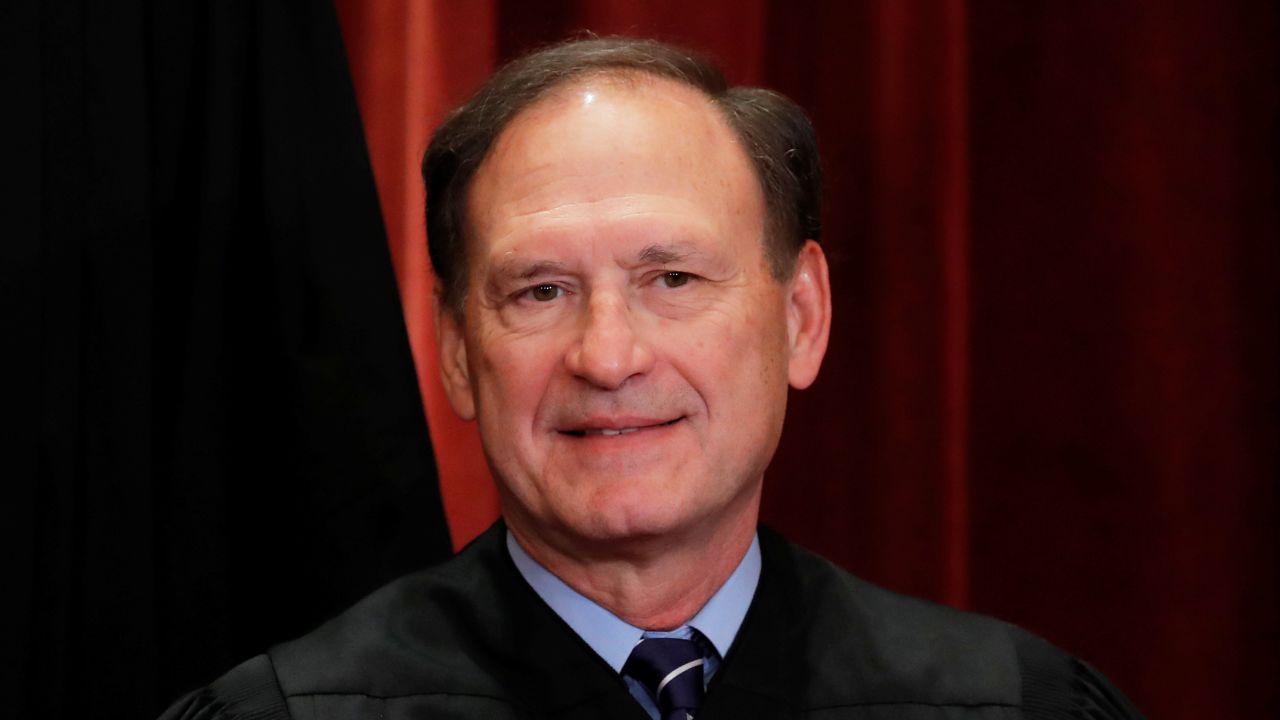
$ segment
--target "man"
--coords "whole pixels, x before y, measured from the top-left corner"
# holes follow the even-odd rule
[[[401,579],[309,635],[274,648],[175,705],[166,717],[681,718],[978,718],[1125,717],[1136,715],[1122,696],[1087,666],[1015,627],[877,590],[756,526],[763,475],[780,437],[788,387],[804,388],[814,380],[826,348],[830,311],[827,265],[818,242],[819,170],[812,129],[799,108],[768,90],[726,88],[718,70],[678,50],[647,41],[607,39],[572,42],[541,51],[501,70],[437,131],[424,162],[431,256],[438,278],[436,317],[442,379],[455,411],[478,422],[486,454],[499,486],[504,520],[443,566]]]

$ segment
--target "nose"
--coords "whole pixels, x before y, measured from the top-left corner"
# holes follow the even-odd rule
[[[649,371],[653,364],[653,352],[637,331],[634,323],[636,319],[624,299],[614,294],[594,295],[586,306],[578,337],[565,355],[566,368],[574,375],[599,388],[610,390],[618,389],[631,377]]]

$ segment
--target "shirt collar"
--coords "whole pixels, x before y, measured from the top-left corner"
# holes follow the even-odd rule
[[[531,557],[519,544],[508,529],[506,540],[507,549],[519,572],[544,602],[590,646],[615,672],[620,672],[635,645],[639,642],[645,631],[627,623],[573,589]],[[761,558],[758,536],[755,536],[741,561],[727,580],[687,625],[697,630],[711,643],[722,658],[726,656],[746,615],[758,584],[761,570]]]

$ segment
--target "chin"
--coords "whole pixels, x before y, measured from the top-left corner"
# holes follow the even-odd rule
[[[615,542],[665,536],[677,531],[691,521],[675,507],[662,503],[655,503],[650,499],[645,498],[634,502],[614,502],[595,506],[571,525],[578,534],[597,542]]]

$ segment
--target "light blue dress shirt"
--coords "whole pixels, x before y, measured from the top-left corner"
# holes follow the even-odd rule
[[[616,672],[620,673],[635,645],[647,637],[673,637],[696,640],[695,631],[710,644],[704,663],[704,681],[709,682],[734,641],[749,607],[759,581],[761,560],[758,537],[754,538],[746,553],[734,571],[722,586],[688,623],[671,631],[646,631],[629,624],[576,591],[529,556],[508,530],[506,541],[509,554],[523,577],[548,606],[567,624]],[[658,719],[658,707],[640,683],[628,677],[626,681],[632,694],[654,720]]]

